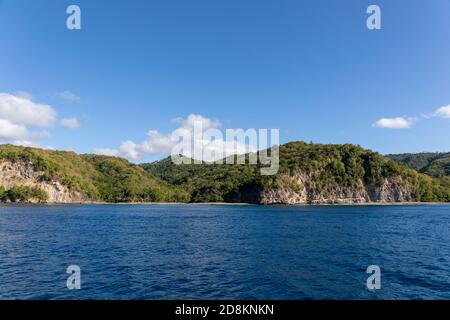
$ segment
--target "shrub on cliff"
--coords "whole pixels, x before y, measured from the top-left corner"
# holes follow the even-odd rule
[[[10,189],[6,191],[4,187],[0,187],[0,200],[3,202],[28,202],[32,200],[37,200],[40,202],[44,202],[48,200],[48,195],[45,191],[41,189],[36,187],[20,186],[15,186]]]

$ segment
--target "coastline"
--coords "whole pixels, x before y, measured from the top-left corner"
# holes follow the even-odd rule
[[[349,206],[401,206],[424,205],[450,205],[450,202],[378,202],[356,203],[310,203],[288,204],[269,204],[247,203],[212,202],[191,203],[173,202],[123,202],[119,203],[107,202],[84,202],[62,203],[29,203],[23,202],[11,203],[13,202],[5,203],[0,202],[0,207],[3,206],[77,206],[81,205],[85,206],[96,205],[101,205],[124,206],[128,205],[135,206],[143,205],[147,206],[154,205],[164,205],[187,206],[195,205],[208,206],[261,206],[266,207],[281,206],[285,207],[308,206],[314,207],[319,206],[334,206],[338,207]]]

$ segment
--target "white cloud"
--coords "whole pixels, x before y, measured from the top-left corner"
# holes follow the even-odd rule
[[[55,120],[57,115],[54,109],[48,105],[35,103],[26,98],[5,93],[0,93],[0,119],[10,120],[9,121],[18,125],[41,126],[50,126]]]
[[[186,119],[178,118],[171,120],[180,125],[171,134],[164,134],[154,130],[148,131],[146,140],[140,144],[138,144],[130,140],[123,143],[116,149],[102,148],[104,149],[96,149],[96,153],[99,154],[124,157],[131,160],[139,160],[148,155],[167,154],[171,152],[175,145],[179,143],[180,136],[194,136],[194,141],[193,143],[198,146],[207,155],[212,157],[203,160],[210,161],[217,160],[222,157],[214,158],[215,152],[219,155],[221,151],[225,151],[225,154],[253,152],[257,149],[250,146],[239,142],[227,141],[221,139],[209,140],[202,135],[196,138],[194,135],[194,126],[201,124],[201,134],[210,129],[220,129],[221,123],[217,120],[206,118],[200,115],[190,114]],[[189,154],[184,154],[187,156],[193,156]]]
[[[81,98],[77,95],[71,92],[71,91],[66,90],[61,92],[60,92],[56,94],[57,97],[64,100],[75,102],[80,101]]]
[[[140,146],[136,144],[132,141],[126,141],[120,146],[118,151],[119,155],[126,157],[126,158],[136,160],[144,156],[144,154],[141,150],[141,146]]]
[[[80,125],[79,121],[75,118],[65,118],[60,121],[61,126],[68,128],[73,129],[80,127]]]
[[[377,121],[372,125],[375,127],[383,128],[398,129],[406,129],[411,127],[414,123],[418,121],[418,118],[411,118],[397,117],[395,118],[383,118]],[[450,119],[450,105],[449,105],[438,108],[435,112],[428,113],[424,113],[420,115],[421,119],[428,120],[438,117],[446,119]]]
[[[408,118],[408,119],[401,117],[397,117],[395,118],[383,118],[377,121],[372,125],[375,127],[383,128],[396,129],[405,129],[409,128],[414,124],[415,120],[416,119]]]
[[[450,105],[446,105],[448,106],[444,106],[438,109],[435,113],[436,116],[447,119],[450,119]]]
[[[200,123],[202,127],[202,132],[212,128],[220,128],[220,123],[219,121],[206,118],[200,115],[190,114],[186,119],[177,118],[172,121],[181,125],[170,134],[163,134],[155,130],[150,130],[147,134],[148,138],[140,144],[137,144],[132,141],[126,141],[119,147],[117,151],[119,155],[132,160],[137,160],[142,158],[147,155],[152,155],[164,153],[170,153],[173,147],[177,144],[178,140],[174,136],[186,135],[187,134],[192,133],[195,123]]]
[[[15,140],[11,142],[13,145],[27,147],[40,147],[40,145],[28,140]]]
[[[17,146],[40,148],[46,150],[54,150],[56,149],[50,146],[43,146],[40,144],[34,141],[26,140],[14,140],[12,141],[6,142]]]
[[[204,130],[207,130],[213,128],[217,128],[217,129],[221,127],[221,123],[217,120],[215,119],[211,119],[204,117],[200,115],[192,114],[191,114],[185,119],[179,117],[171,120],[175,123],[181,124],[180,128],[189,129],[189,130],[193,128],[195,124],[200,122]]]
[[[23,126],[15,124],[10,121],[6,119],[0,119],[0,141],[5,141],[17,139],[21,139],[26,137],[28,133],[26,128]]]
[[[56,111],[50,105],[40,104],[32,101],[33,97],[25,92],[19,92],[14,95],[6,93],[0,93],[0,143],[7,143],[24,146],[40,147],[38,140],[50,137],[50,133],[46,130],[38,130],[34,127],[49,127],[56,121],[57,117]]]
[[[94,153],[98,155],[113,156],[119,156],[119,151],[115,149],[101,148],[97,148],[99,149],[95,149]]]

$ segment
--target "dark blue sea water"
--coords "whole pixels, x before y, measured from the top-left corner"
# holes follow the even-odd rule
[[[0,299],[351,299],[450,299],[450,206],[439,205],[377,206],[235,206],[210,205],[81,205],[77,206],[0,206]],[[366,267],[377,264],[381,269],[381,289],[373,292],[366,288]],[[70,265],[78,265],[81,269],[81,290],[68,290],[66,268]]]

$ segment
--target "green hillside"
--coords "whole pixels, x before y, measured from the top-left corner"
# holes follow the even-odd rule
[[[409,167],[421,173],[425,174],[434,178],[445,187],[450,188],[450,153],[419,153],[415,154],[407,154],[387,155],[386,157],[405,164]]]
[[[300,172],[310,176],[310,187],[316,193],[330,193],[338,187],[344,187],[349,189],[356,188],[362,183],[369,188],[380,186],[388,179],[401,177],[403,183],[412,190],[412,197],[414,201],[450,201],[450,191],[430,177],[420,174],[404,165],[393,160],[387,159],[379,154],[354,145],[331,145],[309,144],[302,142],[292,142],[280,146],[280,170],[276,176],[260,176],[259,171],[259,166],[249,165],[223,165],[213,164],[191,165],[174,165],[169,158],[154,163],[141,165],[145,170],[173,185],[182,185],[190,193],[192,202],[218,201],[235,202],[233,201],[258,202],[263,191],[269,189],[273,190],[286,189],[297,191],[304,187],[294,183],[289,178]]]
[[[66,186],[71,190],[79,192],[88,199],[94,201],[120,202],[143,201],[159,202],[172,201],[188,201],[189,197],[187,193],[167,184],[144,170],[140,167],[120,158],[91,155],[79,155],[73,152],[44,150],[35,148],[21,147],[9,145],[0,145],[0,161],[5,160],[12,162],[28,162],[32,164],[35,170],[43,173],[40,178],[42,182],[57,181]]]
[[[140,165],[147,171],[167,182],[174,186],[178,186],[182,185],[184,189],[188,191],[192,202],[258,202],[259,198],[259,193],[265,180],[270,180],[270,178],[262,177],[259,173],[259,166],[253,165],[232,165],[207,163],[201,164],[187,164],[177,165],[173,164],[171,158],[169,157],[160,161],[149,164]]]
[[[233,165],[208,163],[184,165],[174,165],[169,157],[154,163],[137,165],[120,158],[94,155],[79,155],[73,152],[46,150],[8,145],[0,145],[0,170],[0,201],[22,202],[31,198],[44,203],[48,197],[44,189],[52,187],[51,192],[61,192],[57,186],[61,185],[83,201],[128,202],[237,202],[260,203],[290,203],[290,198],[296,197],[302,201],[314,203],[343,201],[398,202],[411,202],[450,201],[450,189],[445,181],[449,177],[442,174],[446,172],[445,157],[425,161],[421,158],[414,162],[420,165],[418,169],[433,176],[422,174],[401,163],[355,145],[327,145],[292,142],[280,146],[280,169],[276,176],[261,176],[260,171],[261,165]],[[21,182],[14,184],[16,175],[20,175]],[[435,176],[429,172],[438,172]]]

